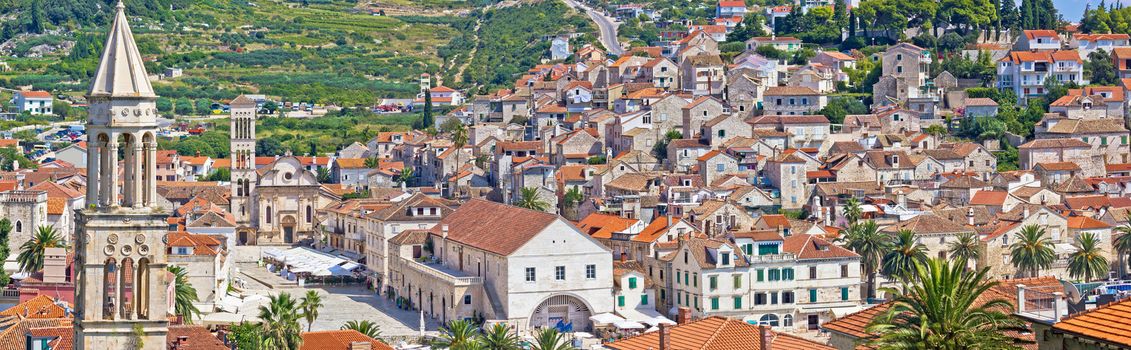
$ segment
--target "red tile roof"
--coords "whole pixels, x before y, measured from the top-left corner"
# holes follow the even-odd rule
[[[301,334],[303,342],[298,350],[346,350],[350,349],[350,344],[354,342],[369,342],[372,350],[392,350],[393,348],[375,339],[369,337],[355,330],[332,330],[328,331],[306,332]]]
[[[671,327],[669,333],[669,349],[717,349],[740,350],[762,350],[759,327],[739,320],[732,320],[720,317],[709,317],[704,319]],[[777,350],[831,350],[835,348],[787,334],[764,329],[772,335],[770,340],[771,348]],[[648,350],[659,349],[659,332],[651,332],[605,344],[605,347],[616,350]]]
[[[1072,316],[1053,325],[1053,329],[1064,332],[1100,341],[1103,344],[1109,344],[1124,348],[1131,347],[1131,298],[1123,300]]]
[[[50,98],[52,97],[50,93],[45,91],[20,91],[18,93],[26,98]]]
[[[995,206],[1002,205],[1009,193],[1005,191],[983,191],[985,190],[976,192],[969,202],[970,205],[986,205]]]
[[[577,226],[583,232],[595,238],[602,239],[611,239],[613,233],[623,231],[639,220],[633,219],[623,218],[617,215],[601,213],[594,213],[589,215],[579,222]]]
[[[557,215],[510,206],[481,199],[472,199],[458,208],[455,212],[442,219],[439,225],[434,225],[432,231],[436,236],[441,234],[441,228],[446,224],[449,228],[448,239],[457,242],[505,256],[515,252],[548,226],[559,219]]]
[[[785,238],[782,248],[783,251],[793,253],[799,260],[810,259],[860,258],[858,254],[842,247],[831,243],[815,235],[803,234],[795,234]]]

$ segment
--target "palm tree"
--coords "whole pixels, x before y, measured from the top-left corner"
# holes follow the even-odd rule
[[[531,348],[534,350],[568,350],[572,348],[568,341],[565,340],[563,335],[554,328],[545,328],[535,337],[535,341]]]
[[[868,299],[875,298],[875,283],[877,271],[882,261],[884,254],[890,250],[892,244],[890,235],[879,232],[877,225],[873,220],[855,223],[848,228],[844,237],[844,246],[860,255],[864,270],[867,277],[868,291]]]
[[[404,167],[400,172],[396,179],[398,183],[408,184],[414,176],[414,171],[412,167]]]
[[[1121,277],[1125,275],[1127,264],[1124,259],[1129,254],[1131,254],[1131,225],[1116,227],[1116,231],[1121,234],[1113,240],[1113,248],[1117,253],[1119,261],[1119,266],[1118,270]],[[1,246],[0,249],[4,249]]]
[[[301,307],[303,311],[303,316],[308,324],[308,332],[311,331],[312,323],[319,317],[319,309],[324,306],[320,295],[314,290],[308,290],[301,301]]]
[[[1073,246],[1076,250],[1068,258],[1068,263],[1069,273],[1072,278],[1083,278],[1084,282],[1092,281],[1108,272],[1108,262],[1103,255],[1103,251],[1099,246],[1099,241],[1093,233],[1082,233],[1076,237]]]
[[[931,259],[924,263],[916,264],[901,289],[887,288],[895,297],[889,310],[874,319],[866,330],[876,335],[867,345],[880,349],[1020,349],[1005,332],[1020,329],[1025,325],[1008,313],[1012,308],[1011,303],[1005,299],[979,300],[998,283],[988,278],[988,267],[969,272],[959,263],[952,264],[942,259]]]
[[[441,349],[455,349],[459,350],[474,347],[479,331],[474,324],[465,320],[454,320],[449,322],[442,328],[440,337],[432,343],[432,346]]]
[[[484,350],[517,350],[522,348],[519,345],[520,340],[505,323],[496,323],[489,329],[485,330],[483,334],[479,337],[479,342],[482,346]]]
[[[380,164],[380,159],[377,157],[370,157],[365,159],[364,164],[365,168],[378,168]]]
[[[881,272],[886,276],[890,278],[894,277],[902,279],[912,277],[916,264],[926,261],[928,258],[926,254],[927,249],[925,245],[916,242],[914,232],[905,229],[899,231],[895,238],[892,248],[883,258]]]
[[[550,205],[538,197],[537,189],[532,187],[526,187],[521,189],[520,198],[515,204],[516,206],[528,209],[540,211],[545,211]]]
[[[65,245],[54,226],[39,226],[35,235],[21,246],[21,251],[17,258],[19,265],[21,271],[30,273],[42,270],[44,262],[44,253],[46,248],[64,247]]]
[[[843,215],[847,221],[849,225],[855,224],[862,216],[862,209],[861,204],[858,199],[854,197],[848,199],[844,206],[844,211]]]
[[[957,240],[949,243],[947,247],[947,253],[956,261],[961,262],[964,266],[968,266],[968,262],[971,260],[977,261],[980,257],[981,253],[978,239],[973,232],[967,232],[959,235]]]
[[[1016,241],[1011,246],[1011,261],[1019,271],[1028,272],[1029,277],[1034,277],[1038,276],[1041,269],[1049,268],[1056,259],[1056,255],[1052,247],[1053,245],[1050,239],[1045,236],[1045,230],[1035,225],[1027,225],[1020,230],[1015,236]]]
[[[373,339],[377,339],[381,336],[380,326],[368,320],[363,320],[359,321],[353,320],[355,321],[349,321],[340,328],[343,330],[355,330]]]
[[[167,270],[175,276],[174,283],[174,310],[176,315],[181,317],[186,324],[192,324],[194,316],[199,317],[200,313],[199,309],[193,304],[199,301],[198,295],[196,289],[188,282],[187,275],[187,271],[184,267],[175,265],[168,265]]]
[[[297,311],[300,307],[299,302],[288,293],[284,292],[276,296],[271,296],[268,303],[259,307],[258,317],[262,320],[262,328],[264,336],[269,343],[268,348],[274,349],[297,350],[301,344],[301,327],[299,323],[301,316]]]

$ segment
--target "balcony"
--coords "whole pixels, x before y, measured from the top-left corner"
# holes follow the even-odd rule
[[[466,286],[483,283],[483,278],[469,275],[464,272],[449,268],[437,262],[421,262],[411,259],[402,257],[404,264],[411,269],[422,274],[427,275],[455,286]]]
[[[783,253],[781,254],[755,255],[748,255],[747,258],[749,263],[753,264],[766,263],[785,262],[796,261],[796,256],[791,253]]]

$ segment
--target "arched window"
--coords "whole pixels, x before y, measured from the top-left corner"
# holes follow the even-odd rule
[[[311,223],[312,221],[312,207],[308,205],[307,207],[306,205],[306,221],[307,223]]]
[[[149,303],[149,285],[150,287],[149,260],[146,258],[141,258],[138,262],[138,266],[136,274],[137,277],[135,282],[137,291],[136,307],[137,319],[148,319]]]
[[[267,205],[265,209],[265,222],[269,224],[272,223],[272,210],[271,206]]]
[[[777,315],[773,314],[767,314],[760,317],[759,323],[763,325],[768,325],[772,327],[779,327],[779,319]]]
[[[793,316],[789,314],[782,316],[782,323],[783,327],[793,327]]]
[[[237,196],[240,197],[244,196],[243,191],[243,181],[244,180],[241,179],[237,180]]]
[[[134,311],[134,302],[138,299],[135,294],[135,284],[136,278],[134,275],[135,271],[132,258],[124,258],[121,267],[121,277],[119,282],[121,294],[119,304],[121,319],[131,319]]]
[[[22,232],[22,222],[18,220],[17,220],[15,224],[15,232],[19,233]]]
[[[103,314],[102,318],[105,320],[114,320],[117,307],[117,297],[118,267],[115,259],[109,258],[105,263],[104,267],[103,292],[104,297],[103,302]]]

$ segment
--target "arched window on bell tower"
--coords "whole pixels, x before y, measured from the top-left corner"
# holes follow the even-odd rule
[[[149,300],[148,296],[150,292],[150,264],[148,258],[141,258],[138,262],[136,285],[138,298],[136,302],[136,309],[137,319],[145,320],[149,318]]]
[[[107,320],[114,320],[116,315],[117,305],[117,299],[118,267],[115,258],[108,258],[105,262],[104,266],[103,285],[103,312],[102,319]]]

